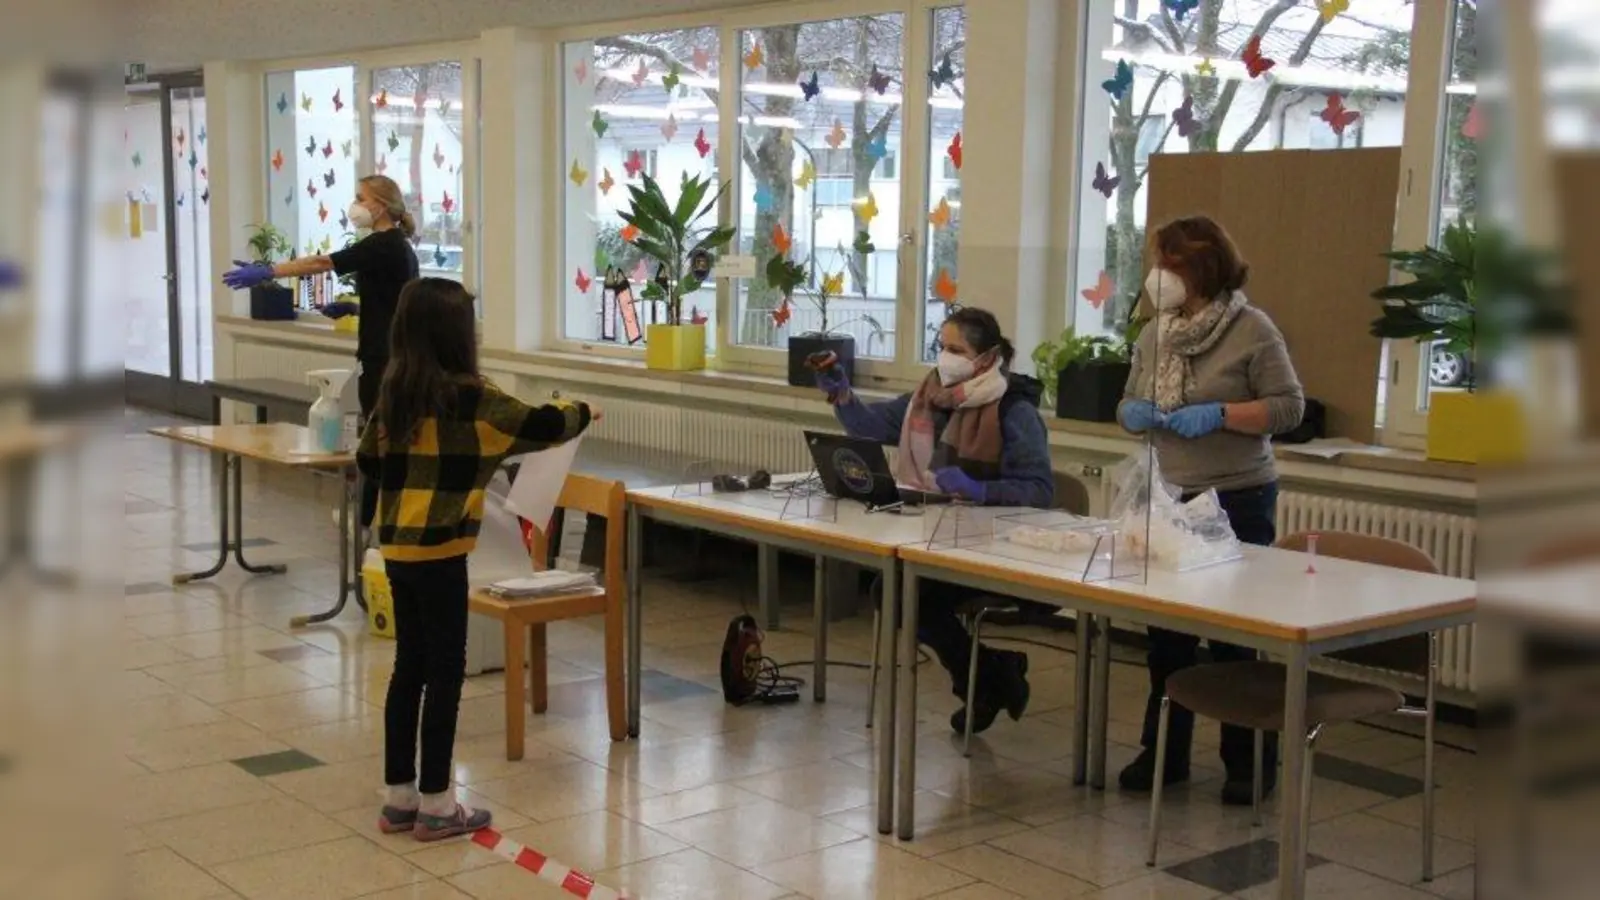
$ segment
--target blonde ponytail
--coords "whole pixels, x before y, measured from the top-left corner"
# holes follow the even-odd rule
[[[359,183],[368,188],[369,194],[384,204],[385,210],[390,218],[408,240],[414,238],[416,231],[416,223],[413,215],[407,211],[404,199],[397,183],[387,176],[374,174],[361,178]]]
[[[413,215],[402,207],[396,216],[395,210],[391,210],[391,215],[402,234],[409,240],[414,238],[417,230],[416,223]]]

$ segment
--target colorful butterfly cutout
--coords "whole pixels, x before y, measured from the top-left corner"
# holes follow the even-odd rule
[[[948,226],[951,222],[952,210],[947,198],[941,197],[937,206],[928,216],[928,220],[935,230],[942,229]]]
[[[873,193],[869,191],[865,201],[861,202],[857,211],[857,217],[863,222],[869,224],[880,213]]]
[[[671,64],[668,72],[663,76],[662,83],[663,86],[669,94],[675,91],[681,82],[682,67],[675,62]]]
[[[1098,310],[1111,298],[1115,290],[1115,285],[1110,275],[1104,271],[1100,271],[1096,286],[1081,291],[1081,296],[1090,303],[1091,307]]]
[[[322,153],[325,159],[331,157],[333,153],[333,146],[330,138],[325,143],[322,149]]]
[[[1461,126],[1460,131],[1461,136],[1469,140],[1476,141],[1481,137],[1483,124],[1479,106],[1475,102],[1468,112]]]
[[[568,177],[575,185],[581,187],[585,182],[589,174],[586,170],[582,168],[577,159],[574,159],[570,168]]]
[[[387,89],[381,89],[374,99],[372,104],[377,108],[382,109],[388,107],[388,100]]]
[[[952,65],[950,53],[944,54],[938,67],[929,71],[929,76],[935,89],[954,84],[956,76]]]
[[[199,174],[200,178],[204,179],[208,179],[208,169],[202,165],[199,170]]]
[[[280,96],[275,105],[279,114],[285,114],[289,107],[289,103],[286,92],[280,94]]]
[[[1327,97],[1325,108],[1319,113],[1319,117],[1338,135],[1343,135],[1347,127],[1360,119],[1362,114],[1358,111],[1350,110],[1345,107],[1342,96],[1336,93],[1330,93]]]
[[[632,243],[640,236],[641,232],[639,228],[630,223],[624,226],[620,231],[620,235],[623,240],[628,243]],[[644,264],[641,259],[641,266]],[[638,280],[646,280],[642,278]]]
[[[1092,183],[1093,189],[1099,192],[1109,200],[1122,180],[1120,175],[1111,177],[1107,172],[1104,162],[1096,162],[1096,173]]]
[[[436,165],[436,168],[442,168],[446,158],[442,152],[440,146],[437,142],[432,157],[432,158]]]
[[[644,259],[640,259],[633,270],[628,277],[630,281],[642,283],[648,281],[650,277],[648,268]]]
[[[843,293],[844,272],[842,270],[836,273],[825,275],[821,287],[821,292],[830,296],[836,296]]]
[[[350,223],[346,212],[341,211],[340,216],[339,223],[341,231],[349,231]]]
[[[636,86],[642,86],[649,77],[649,71],[648,66],[645,60],[641,58],[638,68],[630,78]]]
[[[743,56],[743,61],[747,69],[754,70],[761,67],[764,63],[764,56],[761,44],[758,42],[753,45],[751,49]]]
[[[816,179],[816,171],[814,163],[808,158],[803,162],[801,172],[794,180],[795,185],[803,189],[808,188]]]
[[[1181,137],[1188,137],[1199,130],[1201,123],[1194,117],[1193,110],[1194,99],[1191,95],[1185,97],[1181,106],[1173,112],[1172,116],[1176,130]]]
[[[1205,57],[1195,66],[1195,70],[1198,75],[1202,77],[1215,77],[1216,73],[1215,65],[1210,57]]]
[[[810,78],[799,82],[799,86],[802,92],[804,101],[809,102],[815,99],[820,95],[819,74],[815,69],[811,74]]]
[[[136,168],[142,167],[142,156],[140,152],[136,151],[131,156],[130,161],[133,167]]]
[[[343,158],[347,159],[352,157],[353,150],[352,147],[352,140],[346,140],[341,143],[341,151]]]
[[[957,296],[958,285],[951,277],[947,269],[941,268],[933,286],[933,291],[936,297],[947,305],[953,304]]]
[[[864,255],[875,253],[877,249],[871,239],[870,232],[866,230],[859,230],[853,242],[852,248],[857,254]]]
[[[331,169],[323,175],[324,188],[332,188],[336,182],[336,175],[335,170]]]
[[[1200,0],[1163,0],[1163,6],[1171,13],[1174,20],[1181,23],[1188,14],[1198,7]]]
[[[963,164],[963,140],[961,132],[957,132],[952,139],[950,144],[947,149],[947,155],[958,172],[961,169]]]
[[[342,87],[341,89],[337,89],[331,99],[335,112],[341,112],[344,105],[342,98]]]
[[[702,73],[710,72],[711,60],[709,52],[704,47],[695,47],[692,51],[692,67],[696,70]]]
[[[598,138],[603,138],[609,129],[610,125],[602,116],[599,110],[595,110],[592,117],[591,123],[591,127]]]
[[[679,126],[674,114],[670,113],[667,119],[660,127],[660,132],[667,143],[671,143],[678,132]]]
[[[203,204],[208,204],[210,195],[209,188],[206,188],[202,193],[200,198]]]
[[[400,144],[400,141],[396,132],[392,130],[387,140],[387,145],[391,153],[397,151]]]
[[[196,142],[201,145],[205,145],[207,138],[207,130],[203,125],[195,136]]]
[[[175,201],[175,206],[182,208],[184,205],[186,197],[186,194],[180,193]]]
[[[753,200],[755,207],[758,211],[765,212],[770,210],[775,202],[769,185],[761,184],[754,193]]]
[[[1341,14],[1348,12],[1351,0],[1316,0],[1316,6],[1323,23],[1330,23]]]
[[[836,119],[833,127],[825,138],[825,142],[833,149],[839,149],[843,144],[847,138],[847,134],[841,122]]]
[[[771,237],[771,241],[772,245],[777,251],[781,255],[787,254],[792,246],[792,240],[780,222],[774,225]]]
[[[321,222],[325,223],[329,215],[329,211],[323,202],[319,201],[318,208],[318,217]]]
[[[704,128],[701,128],[698,132],[694,142],[694,146],[701,159],[705,158],[712,152],[713,147],[708,140]]]
[[[284,158],[281,149],[275,149],[270,161],[274,171],[281,171],[284,162]]]
[[[580,293],[587,294],[593,282],[592,278],[586,274],[582,267],[578,267],[574,281],[574,284]]]
[[[300,103],[302,110],[308,113],[311,111],[313,103],[311,96],[303,91]]]
[[[314,136],[308,135],[308,143],[305,149],[305,151],[308,157],[314,157],[317,147]]]
[[[608,195],[610,190],[615,184],[614,179],[608,167],[603,169],[603,178],[596,183],[603,195]]]
[[[1119,101],[1123,99],[1132,88],[1133,80],[1133,69],[1126,59],[1118,61],[1113,77],[1102,82],[1102,87],[1110,96]]]
[[[436,268],[444,268],[448,260],[448,256],[442,251],[442,246],[436,243],[435,250],[433,254],[433,258]]]
[[[375,168],[378,174],[384,174],[387,168],[386,155],[381,153],[380,156],[375,166]]]
[[[285,205],[292,206],[295,201],[295,192],[291,185],[285,196],[284,201]]]
[[[694,306],[691,310],[690,319],[690,324],[695,325],[703,325],[707,323],[708,319],[707,315],[701,312],[698,306]]]
[[[786,296],[778,307],[772,311],[771,316],[774,324],[781,327],[787,324],[791,317],[791,304]]]
[[[868,79],[869,86],[880,96],[884,95],[891,84],[891,79],[889,75],[883,72],[874,64]]]
[[[642,171],[645,165],[645,161],[643,155],[640,150],[635,149],[630,151],[624,161],[624,167],[626,175],[630,179],[637,178]]]
[[[309,197],[313,199],[317,196],[318,190],[315,184],[315,178],[308,178],[306,189]]]
[[[175,144],[181,153],[186,138],[184,130],[180,128],[176,133],[174,137]]]
[[[456,204],[456,200],[449,195],[448,190],[444,190],[441,202],[441,209],[446,214],[452,213]]]
[[[867,154],[874,163],[883,159],[887,154],[886,134],[867,144],[866,149]]]
[[[191,148],[187,161],[188,165],[192,170],[196,168],[198,164],[198,157],[194,150]]]
[[[1261,49],[1262,37],[1257,35],[1250,40],[1242,51],[1241,58],[1245,63],[1250,78],[1254,79],[1263,75],[1276,65],[1276,61],[1263,55]]]
[[[587,61],[583,59],[579,59],[572,70],[577,82],[582,85],[586,80],[588,75],[589,69]]]

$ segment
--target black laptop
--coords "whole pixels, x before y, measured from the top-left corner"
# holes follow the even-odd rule
[[[860,501],[870,510],[889,510],[903,507],[949,502],[947,495],[898,486],[891,471],[882,445],[874,441],[847,436],[806,431],[804,435],[824,490],[832,497]]]

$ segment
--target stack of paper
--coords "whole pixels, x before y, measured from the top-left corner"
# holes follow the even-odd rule
[[[495,596],[510,599],[514,599],[574,593],[595,588],[597,584],[594,574],[554,570],[549,570],[528,576],[502,580],[489,585],[485,591]]]

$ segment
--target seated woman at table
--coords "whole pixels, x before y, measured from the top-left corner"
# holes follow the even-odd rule
[[[1207,217],[1197,216],[1175,220],[1158,229],[1151,240],[1153,265],[1144,288],[1156,312],[1156,326],[1143,329],[1136,344],[1131,372],[1118,420],[1129,432],[1150,434],[1163,478],[1180,489],[1184,500],[1214,488],[1238,540],[1267,546],[1274,541],[1277,479],[1269,435],[1297,427],[1304,411],[1303,393],[1281,333],[1263,311],[1250,305],[1242,291],[1250,269],[1224,228]],[[1151,627],[1148,658],[1150,689],[1142,735],[1143,752],[1121,772],[1119,782],[1125,790],[1147,791],[1153,787],[1158,716],[1167,677],[1197,663],[1198,637]],[[1244,727],[1222,726],[1221,755],[1227,774],[1222,801],[1233,806],[1252,803],[1253,733]],[[1188,779],[1194,716],[1175,704],[1171,707],[1164,784]],[[1210,657],[1218,662],[1254,659],[1254,651],[1212,640]],[[1267,735],[1263,791],[1275,785],[1276,735]]]
[[[866,403],[853,393],[844,372],[835,366],[818,371],[818,386],[826,391],[840,423],[853,436],[898,446],[893,473],[900,485],[934,491],[989,506],[1050,507],[1054,488],[1045,428],[1037,407],[1042,387],[1036,379],[1009,371],[1015,353],[991,312],[969,307],[953,312],[942,325],[937,364],[915,391],[884,402]],[[951,716],[951,727],[961,734],[970,710],[974,733],[988,729],[1003,708],[1014,720],[1020,718],[1029,700],[1026,654],[983,647],[980,651],[976,697],[966,697],[972,639],[956,614],[959,602],[976,594],[969,589],[937,582],[923,582],[920,590],[918,639],[932,649],[951,676],[953,693],[968,705]]]

